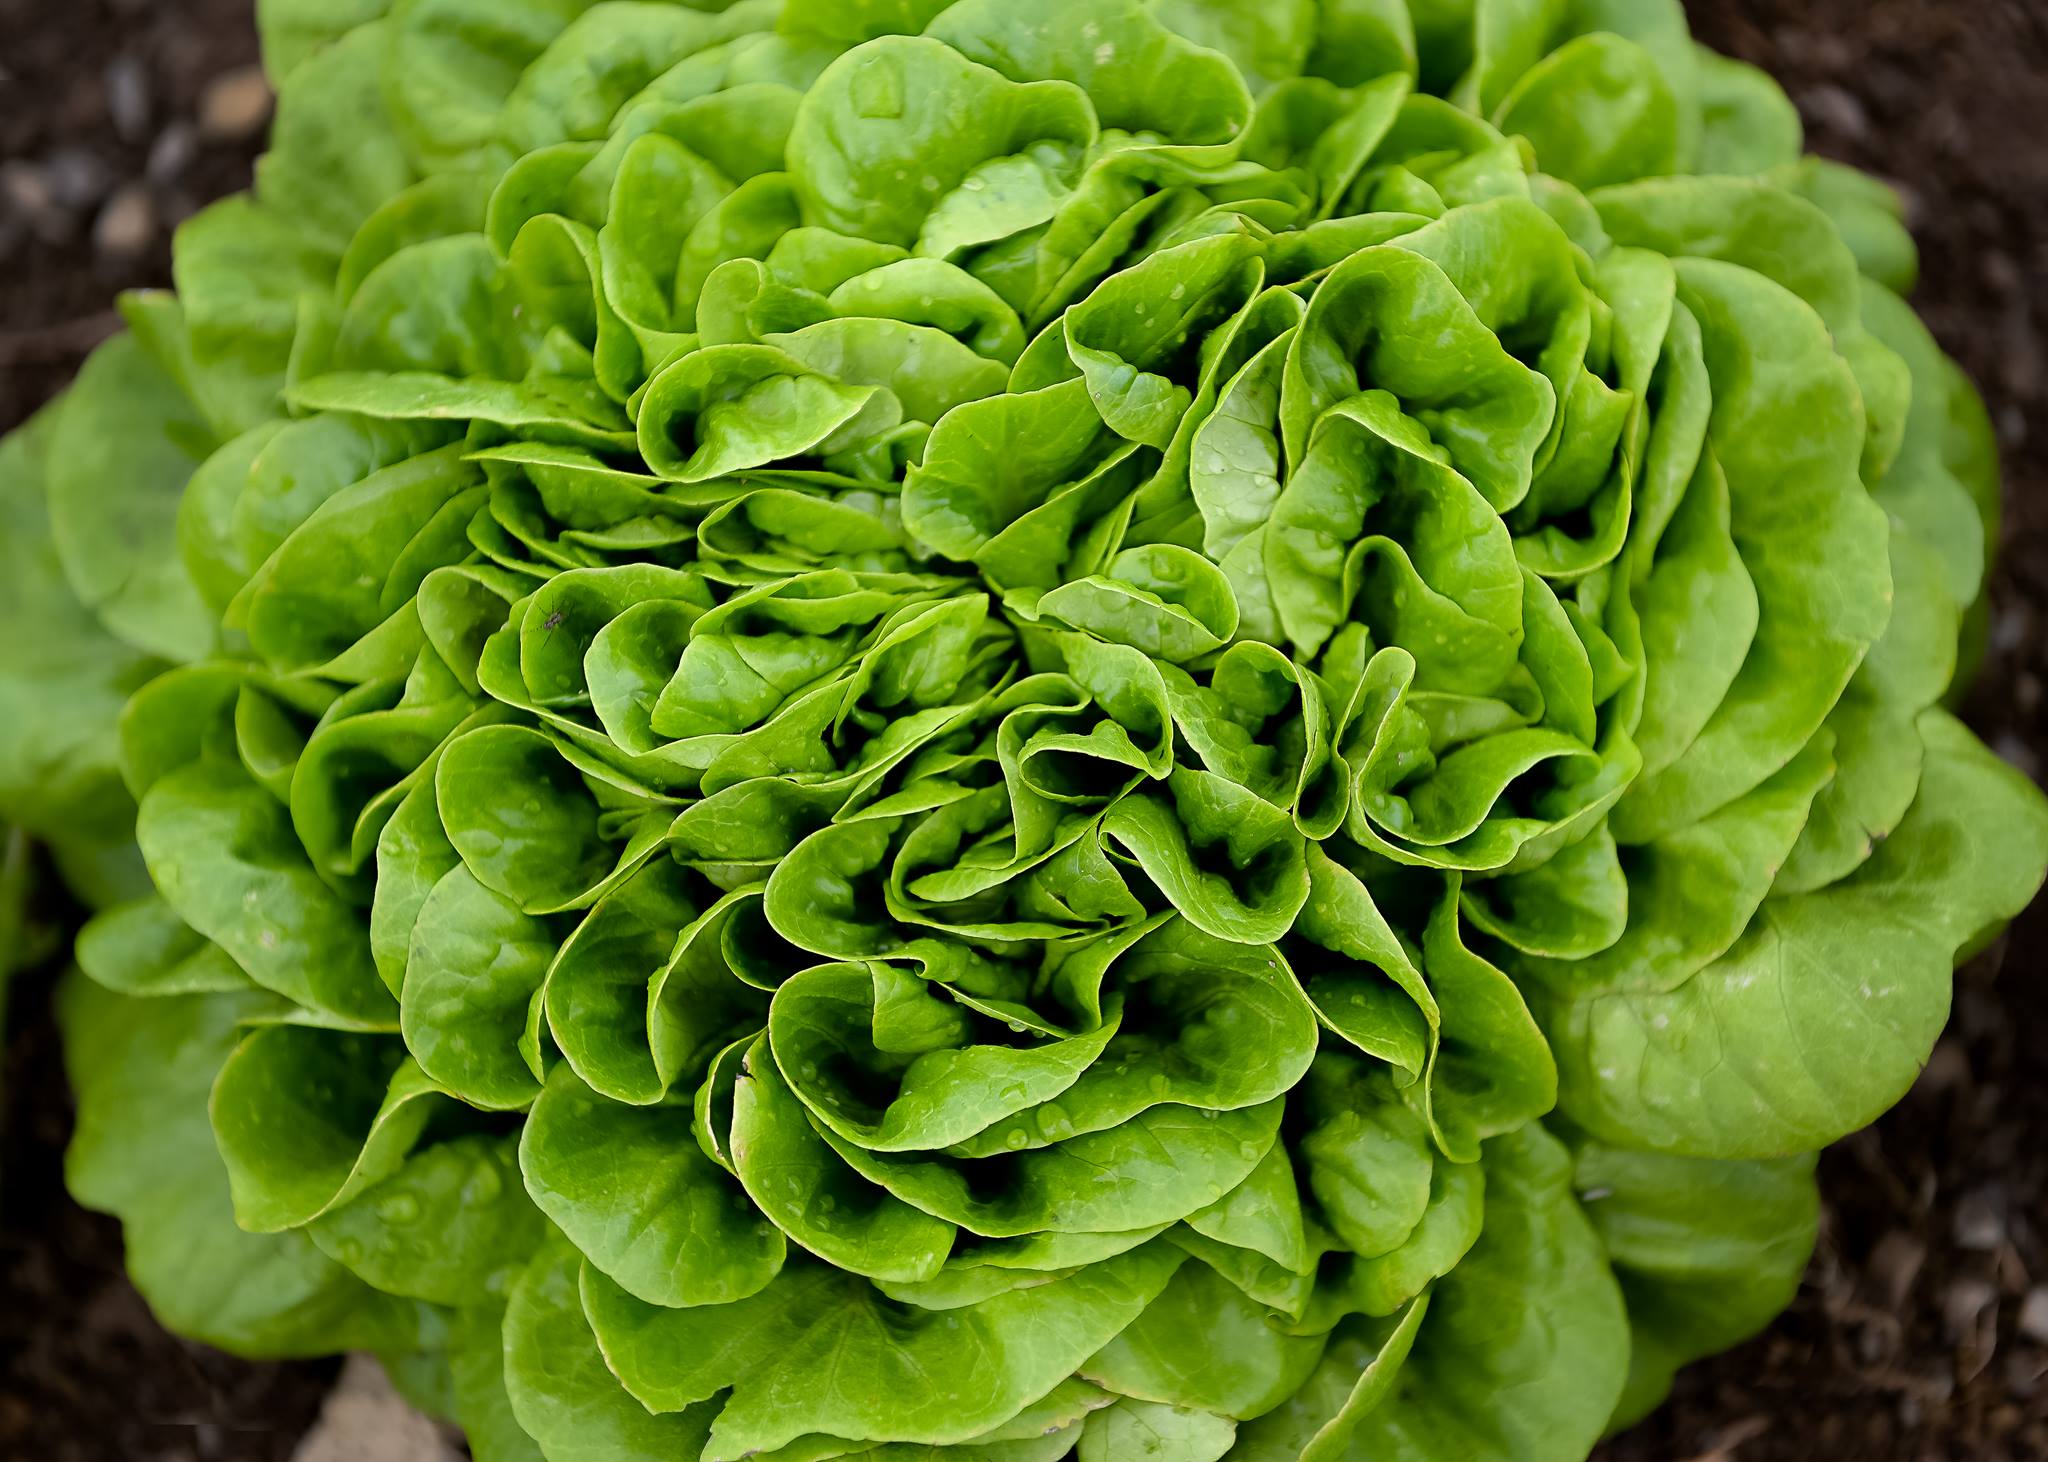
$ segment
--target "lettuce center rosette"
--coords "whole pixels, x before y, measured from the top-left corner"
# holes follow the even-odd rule
[[[486,1459],[1572,1459],[1659,1400],[1677,1366],[1749,1335],[1789,1299],[1814,1236],[1813,1151],[1881,1114],[1910,1084],[1945,1019],[1953,962],[2033,895],[2048,849],[2042,800],[1941,708],[1976,623],[1998,484],[1982,407],[1906,306],[1913,251],[1882,188],[1799,156],[1797,121],[1767,79],[1693,47],[1676,4],[1582,0],[743,0],[737,4],[276,0],[262,8],[281,112],[256,188],[180,230],[176,295],[142,295],[66,401],[5,449],[13,618],[0,684],[41,704],[6,740],[6,813],[49,837],[103,913],[86,929],[63,1011],[82,1117],[69,1175],[82,1200],[124,1217],[137,1281],[173,1328],[247,1354],[374,1349]],[[147,883],[122,860],[129,798]]]

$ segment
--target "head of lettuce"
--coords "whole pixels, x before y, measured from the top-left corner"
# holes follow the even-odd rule
[[[1568,1462],[1658,1401],[1677,1366],[1752,1333],[1789,1298],[1814,1235],[1813,1153],[1899,1098],[1943,1025],[1954,962],[2030,899],[2048,856],[2044,802],[1942,709],[1976,641],[1997,474],[1982,407],[1905,304],[1915,257],[1884,189],[1801,156],[1796,117],[1765,77],[1694,47],[1675,0],[394,0],[271,0],[260,8],[281,109],[256,186],[179,231],[176,292],[126,300],[129,327],[1,457],[0,812],[46,839],[97,915],[61,1004],[81,1118],[68,1176],[80,1199],[124,1218],[135,1277],[167,1325],[250,1355],[374,1349],[489,1462],[729,1459]]]

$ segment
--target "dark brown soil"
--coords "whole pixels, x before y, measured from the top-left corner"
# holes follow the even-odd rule
[[[1672,1404],[1602,1455],[1611,1462],[2040,1462],[2048,1457],[2048,1130],[2048,904],[2040,903],[1959,980],[1955,1020],[1920,1085],[1900,1108],[1823,1160],[1826,1218],[1820,1249],[1795,1308],[1759,1340],[1683,1375]],[[1816,148],[1888,176],[1907,190],[1926,263],[1918,303],[1942,339],[1986,389],[2007,455],[2009,507],[1992,655],[1968,715],[2003,753],[2039,778],[2048,767],[2048,294],[2034,282],[2048,275],[2048,5],[2039,0],[1690,0],[1701,38],[1778,74],[1806,114]],[[248,0],[0,0],[0,431],[53,394],[115,321],[107,306],[117,289],[167,280],[169,227],[205,200],[246,183],[255,136],[224,125],[232,96],[213,96],[214,128],[201,128],[209,88],[254,61]],[[44,977],[30,977],[13,992],[0,1155],[0,1457],[72,1462],[282,1462],[311,1421],[334,1367],[245,1365],[164,1335],[120,1274],[117,1227],[78,1210],[61,1191],[61,1150],[69,1120]]]
[[[63,384],[91,348],[120,325],[111,305],[119,289],[168,283],[171,229],[207,201],[245,186],[264,116],[228,107],[257,57],[251,0],[0,0],[0,429],[11,425]]]

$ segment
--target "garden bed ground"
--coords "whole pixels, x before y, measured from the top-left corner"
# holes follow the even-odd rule
[[[1917,1089],[1892,1115],[1823,1159],[1826,1219],[1819,1251],[1795,1308],[1754,1343],[1686,1373],[1670,1406],[1607,1451],[1608,1462],[1812,1462],[2037,1462],[2048,1454],[2048,1043],[2048,902],[1960,977],[1955,1018]],[[2039,778],[2048,767],[2048,290],[2048,36],[2048,6],[2027,0],[1691,0],[1703,39],[1772,70],[1792,89],[1818,149],[1879,172],[1905,188],[1926,259],[1919,304],[1944,342],[1986,389],[2007,452],[2009,509],[1992,656],[1968,715],[2001,752]],[[245,184],[264,116],[247,0],[0,0],[0,432],[52,395],[116,321],[108,306],[118,288],[166,281],[169,228],[206,199]],[[0,1198],[0,1457],[60,1462],[283,1462],[313,1422],[337,1365],[244,1365],[163,1334],[121,1274],[117,1226],[76,1209],[61,1189],[61,1152],[69,1120],[44,975],[17,984],[6,1043]]]

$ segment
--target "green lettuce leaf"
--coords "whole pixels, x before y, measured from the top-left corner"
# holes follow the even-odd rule
[[[1767,76],[1694,46],[1677,0],[264,0],[258,12],[279,112],[255,188],[179,228],[172,292],[139,294],[68,396],[0,444],[0,819],[40,842],[93,915],[59,1002],[80,1110],[72,1189],[123,1221],[137,1284],[173,1329],[250,1355],[372,1349],[484,1459],[994,1462],[1573,1459],[1659,1402],[1678,1368],[1757,1331],[1790,1297],[1815,1232],[1814,1154],[1897,1101],[1939,1037],[1955,964],[2031,900],[2048,865],[2048,802],[1950,716],[1986,639],[1998,462],[1983,404],[1903,301],[1918,264],[1889,189],[1802,153],[1798,114]]]

